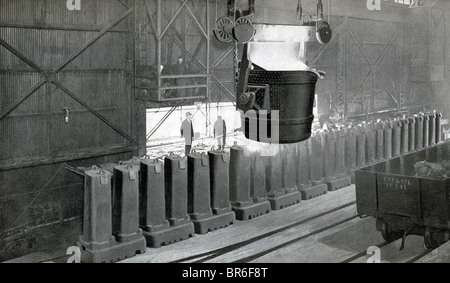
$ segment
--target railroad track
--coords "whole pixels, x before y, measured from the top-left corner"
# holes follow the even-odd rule
[[[415,246],[413,251],[406,251],[404,255],[398,254],[397,257],[392,257],[388,259],[383,259],[383,257],[380,258],[381,263],[414,263],[420,260],[420,259],[433,252],[433,250],[425,249],[425,248],[421,251],[415,250],[419,247]],[[362,263],[367,262],[368,258],[372,255],[366,250],[359,253],[347,259],[342,261],[341,263]],[[397,250],[401,240],[398,241],[389,243],[390,242],[384,242],[380,244],[371,246],[379,249],[380,255],[382,256],[384,251],[388,249],[392,249]]]
[[[340,221],[333,224],[306,234],[308,235],[301,236],[285,243],[277,246],[268,250],[236,261],[233,263],[248,263],[256,259],[268,254],[272,252],[288,246],[292,244],[307,238],[318,234],[329,229],[333,228],[348,222],[354,219],[358,218],[358,216],[352,216]]]
[[[349,207],[355,206],[356,202],[351,202],[331,210],[308,218],[268,233],[251,238],[238,244],[231,245],[215,250],[174,261],[171,263],[184,263],[188,262],[193,263],[203,263],[209,260],[220,257],[254,243],[270,237],[282,232],[307,223]],[[249,262],[252,260],[262,256],[272,251],[283,247],[295,242],[314,235],[331,228],[356,218],[358,217],[355,215],[331,225],[309,233],[273,248],[255,255],[235,261],[237,263]]]
[[[250,250],[250,245],[265,244],[264,241],[269,241],[271,237],[295,228],[301,229],[301,226],[315,221],[319,219],[328,217],[349,208],[353,208],[355,202],[350,202],[342,206],[320,214],[311,217],[265,234],[253,237],[236,245],[231,245],[218,249],[174,261],[174,263],[208,263],[221,262],[224,258],[236,256],[239,257],[228,262],[233,263],[247,263],[264,262],[271,263],[269,259],[266,261],[261,259],[272,254],[277,257],[276,253],[284,249],[295,249],[295,245],[302,245],[302,242],[307,241],[303,246],[309,246],[311,241],[315,241],[319,242],[323,234],[331,230],[344,231],[347,226],[354,227],[359,227],[370,224],[375,220],[359,218],[359,216],[351,214],[329,224],[307,232],[291,239],[283,243],[266,248],[261,251],[244,256],[246,248]],[[323,260],[318,257],[314,262],[362,263],[366,263],[371,255],[368,252],[368,248],[375,248],[379,249],[381,262],[412,263],[417,261],[433,251],[423,248],[423,238],[415,236],[409,236],[406,241],[406,245],[404,250],[400,252],[401,239],[391,242],[371,240],[366,241],[362,240],[361,246],[365,246],[365,249],[352,253],[346,257],[337,253],[334,259],[333,255],[329,257],[322,256]],[[375,233],[380,233],[375,231],[375,227],[372,228]]]
[[[408,261],[404,262],[407,263],[414,263],[418,261],[422,258],[433,252],[433,250],[427,250],[413,258]]]

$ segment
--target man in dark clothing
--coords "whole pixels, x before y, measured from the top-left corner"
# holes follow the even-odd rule
[[[214,127],[214,137],[218,138],[217,139],[219,150],[224,150],[225,148],[226,142],[226,138],[227,130],[226,123],[222,118],[222,116],[218,116],[218,120],[215,122]]]
[[[182,75],[186,74],[187,68],[184,63],[184,59],[183,57],[179,57],[176,64],[172,65],[170,70],[173,75]]]
[[[181,136],[185,138],[185,155],[187,156],[191,151],[192,146],[192,142],[194,138],[194,131],[192,123],[192,115],[189,111],[187,114],[186,112],[186,119],[182,122],[181,129],[180,127]]]
[[[184,58],[180,56],[177,60],[177,63],[173,65],[170,67],[170,71],[171,75],[185,75],[187,72],[187,68],[184,62]],[[177,78],[173,81],[176,87],[177,86],[183,86],[187,84],[187,82],[185,78]],[[178,97],[183,97],[187,96],[185,94],[186,90],[184,89],[179,89],[174,91],[177,93]]]

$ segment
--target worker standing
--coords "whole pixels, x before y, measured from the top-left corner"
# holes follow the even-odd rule
[[[189,111],[187,114],[186,112],[186,118],[182,123],[180,130],[181,134],[181,136],[185,138],[185,154],[186,156],[191,153],[192,143],[192,142],[194,138],[194,131],[192,121],[192,115]]]
[[[184,75],[187,73],[187,67],[182,56],[181,56],[177,58],[177,63],[176,63],[170,67],[170,71],[171,75],[177,76],[181,76],[180,77],[176,78],[175,78],[173,82],[175,86],[182,87],[186,85],[187,83],[186,79],[182,77]],[[183,97],[187,96],[185,94],[186,90],[184,89],[179,89],[175,91],[177,93],[177,97]]]
[[[225,120],[222,119],[222,116],[218,116],[218,120],[215,122],[214,127],[214,137],[217,138],[217,139],[219,150],[225,150],[226,140],[227,129]]]

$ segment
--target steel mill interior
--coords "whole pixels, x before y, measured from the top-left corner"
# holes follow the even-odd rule
[[[259,263],[423,263],[450,262],[450,88],[450,1],[440,0],[0,0],[0,263]],[[193,270],[185,276],[196,277]]]

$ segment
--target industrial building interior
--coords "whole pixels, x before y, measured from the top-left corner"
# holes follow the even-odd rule
[[[450,80],[447,64],[450,60],[450,1],[443,0],[35,0],[1,0],[0,13],[0,262],[19,263],[69,262],[98,263],[361,263],[449,262],[450,210],[450,122]]]

